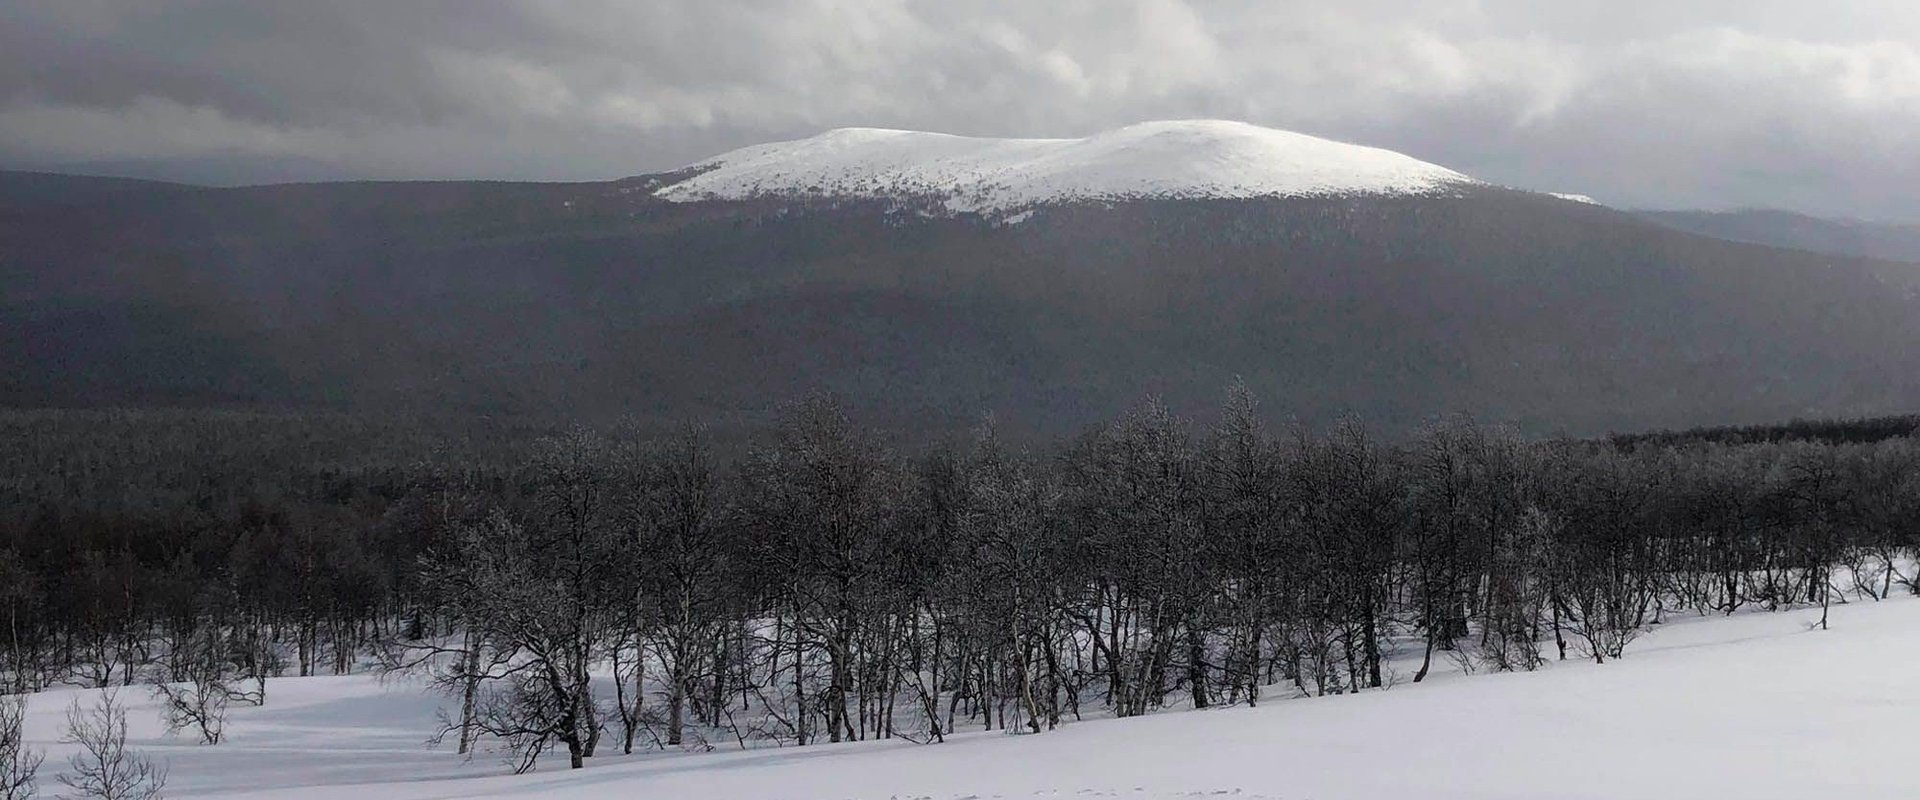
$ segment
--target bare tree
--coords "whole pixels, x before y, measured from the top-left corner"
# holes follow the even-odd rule
[[[1059,670],[1051,668],[1049,627],[1058,615],[1056,591],[1046,576],[1058,567],[1051,527],[1058,502],[1058,491],[1036,473],[1025,454],[1003,450],[991,424],[981,428],[973,457],[967,465],[966,502],[960,510],[958,530],[971,569],[954,571],[965,616],[973,622],[972,633],[992,660],[1012,669],[1009,682],[1028,733],[1037,733],[1058,724],[1060,713],[1054,690]],[[1047,692],[1040,689],[1042,674],[1046,676]]]
[[[37,792],[36,773],[44,758],[44,753],[27,748],[24,738],[25,695],[16,694],[0,696],[0,800],[30,800]]]
[[[809,701],[818,710],[830,742],[865,738],[871,701],[865,679],[884,648],[865,648],[899,589],[891,573],[897,563],[890,537],[898,531],[899,474],[894,459],[870,432],[856,427],[832,398],[814,397],[788,408],[773,445],[756,452],[743,467],[743,518],[749,521],[748,533],[759,539],[756,555],[769,578],[781,582],[794,695],[794,728],[803,745],[808,738]],[[828,683],[810,701],[801,699],[814,655],[824,655]]]
[[[20,553],[12,548],[0,549],[0,606],[4,606],[6,628],[0,635],[0,647],[4,647],[5,658],[0,660],[0,674],[9,678],[5,684],[0,684],[0,691],[22,693],[40,688],[30,677],[34,671],[27,639],[22,630],[31,630],[35,607],[40,603],[39,577],[26,568]]]
[[[219,632],[209,628],[189,643],[182,643],[193,651],[180,660],[184,674],[176,674],[177,682],[156,684],[153,688],[154,697],[161,702],[163,718],[170,732],[174,733],[191,728],[197,732],[203,744],[214,745],[223,740],[228,704],[237,694],[225,679],[226,662],[224,641]]]
[[[635,598],[630,617],[635,626],[634,708],[640,708],[644,695],[639,681],[649,648],[661,662],[667,718],[666,747],[683,746],[690,695],[710,656],[710,645],[724,620],[720,612],[726,602],[726,542],[721,540],[723,514],[719,478],[704,431],[694,426],[668,441],[653,444],[638,453],[632,476],[637,484],[627,505],[627,518],[634,536],[628,543],[627,562]],[[631,752],[634,725],[639,715],[624,706],[625,750]]]
[[[244,622],[233,631],[228,648],[229,658],[239,678],[244,679],[242,686],[251,685],[251,690],[229,685],[228,689],[229,699],[255,706],[263,706],[267,698],[268,678],[279,674],[285,670],[285,658],[262,622],[250,619]]]
[[[471,718],[457,724],[465,738],[475,731],[506,741],[517,772],[529,770],[552,743],[565,745],[573,768],[583,767],[593,724],[589,708],[593,702],[588,671],[594,655],[593,607],[586,591],[605,558],[588,543],[550,534],[555,528],[525,528],[500,512],[482,524],[463,528],[456,545],[428,560],[422,583],[457,611],[457,619],[473,627],[461,659],[439,665],[448,671],[438,676],[443,685],[477,695]]]
[[[1259,418],[1257,401],[1242,381],[1232,383],[1221,416],[1209,433],[1203,464],[1204,508],[1209,535],[1215,539],[1218,567],[1225,575],[1222,596],[1228,628],[1223,674],[1228,683],[1225,702],[1257,704],[1262,686],[1264,653],[1274,630],[1286,615],[1283,587],[1289,585],[1289,573],[1298,568],[1298,560],[1283,549],[1289,520],[1282,483],[1285,461]]]
[[[77,698],[67,711],[67,728],[62,742],[80,747],[69,759],[69,771],[58,775],[59,782],[69,790],[63,797],[96,800],[160,800],[166,780],[166,769],[154,763],[144,755],[127,747],[128,724],[125,707],[119,703],[114,693],[106,692],[92,708],[82,707]]]

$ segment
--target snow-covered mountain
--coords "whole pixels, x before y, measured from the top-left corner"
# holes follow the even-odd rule
[[[692,177],[659,189],[658,196],[671,201],[732,200],[765,197],[871,198],[931,200],[954,212],[993,212],[1063,201],[1157,198],[1233,198],[1442,193],[1479,182],[1458,172],[1390,151],[1231,121],[1193,120],[1141,123],[1079,139],[1002,139],[866,128],[841,128],[807,139],[747,147],[689,166]]]

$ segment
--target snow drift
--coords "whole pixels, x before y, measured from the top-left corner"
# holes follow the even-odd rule
[[[1194,120],[1141,123],[1079,139],[1000,139],[869,128],[841,128],[807,139],[747,147],[687,167],[697,175],[658,190],[657,195],[670,201],[735,200],[761,197],[929,199],[956,213],[1005,211],[1052,202],[1157,198],[1232,198],[1439,193],[1478,182],[1466,175],[1395,152],[1231,121]]]

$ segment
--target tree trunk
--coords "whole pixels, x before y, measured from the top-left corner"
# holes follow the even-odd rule
[[[1434,632],[1430,626],[1426,639],[1422,663],[1412,680],[1415,683],[1419,683],[1426,677],[1430,669],[1432,656],[1434,648]]]
[[[683,710],[686,703],[686,680],[681,674],[685,668],[676,655],[676,663],[669,673],[669,715],[667,745],[672,746],[680,746],[683,742]]]
[[[479,645],[474,635],[470,631],[466,636],[467,642],[462,679],[463,686],[460,731],[457,753],[463,755],[468,754],[473,746],[477,709],[477,696],[480,679],[478,675]]]
[[[1205,664],[1205,653],[1201,636],[1195,626],[1188,624],[1188,661],[1187,676],[1190,686],[1195,709],[1205,709],[1210,706],[1210,702]]]

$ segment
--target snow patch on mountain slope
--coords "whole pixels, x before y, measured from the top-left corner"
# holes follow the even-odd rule
[[[1005,211],[1054,202],[1156,198],[1230,198],[1441,193],[1478,182],[1466,175],[1395,152],[1231,121],[1194,120],[1142,123],[1079,139],[1000,139],[869,128],[840,128],[812,138],[747,147],[688,167],[699,174],[659,190],[657,195],[670,201],[731,200],[766,197],[932,200],[955,212]]]

